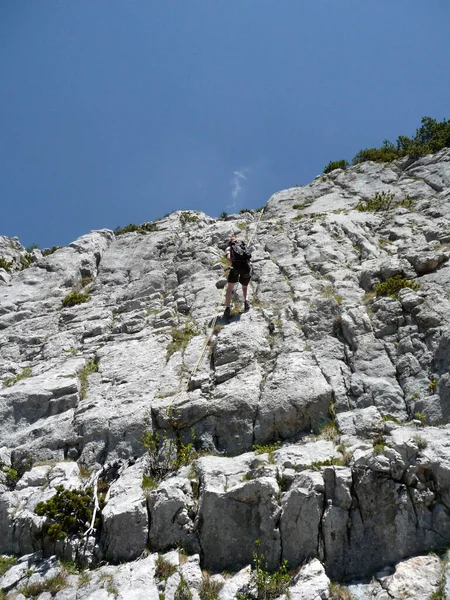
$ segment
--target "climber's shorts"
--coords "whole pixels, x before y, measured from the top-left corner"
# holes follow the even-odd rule
[[[235,283],[240,282],[242,286],[248,286],[249,283],[251,278],[251,271],[249,271],[245,273],[239,273],[233,268],[231,268],[227,279],[228,283]]]

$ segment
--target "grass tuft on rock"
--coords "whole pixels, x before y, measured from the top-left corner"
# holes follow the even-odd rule
[[[171,331],[172,339],[167,348],[166,355],[167,361],[175,352],[180,351],[184,352],[191,339],[201,333],[192,322],[187,322],[182,330],[173,327]]]
[[[28,366],[24,368],[21,372],[12,377],[5,379],[3,382],[4,387],[10,387],[17,383],[19,381],[30,377],[32,373],[32,368]]]
[[[93,373],[98,371],[98,362],[96,359],[92,359],[78,372],[78,376],[80,381],[80,398],[83,399],[86,397],[88,388],[88,379],[89,375]]]
[[[159,554],[155,566],[155,578],[161,581],[165,581],[172,575],[177,571],[177,567],[164,558],[163,556]]]
[[[17,564],[17,559],[13,556],[0,556],[0,577],[4,575],[10,568],[16,564]]]
[[[199,594],[201,600],[218,600],[220,590],[224,587],[224,582],[218,581],[211,579],[210,575],[206,573],[203,577],[200,589]]]

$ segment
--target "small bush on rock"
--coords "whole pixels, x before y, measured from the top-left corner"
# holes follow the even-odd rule
[[[145,224],[138,225],[134,224],[130,224],[122,228],[117,226],[114,230],[114,234],[117,236],[132,232],[136,232],[140,234],[145,234],[158,231],[157,225],[153,223],[143,223]]]
[[[375,289],[377,297],[382,296],[390,296],[394,299],[398,299],[398,293],[401,289],[408,288],[415,290],[420,289],[420,284],[401,276],[402,275],[398,274],[388,279],[385,282],[376,284]]]
[[[197,453],[194,447],[193,440],[185,445],[180,438],[179,431],[175,430],[175,437],[169,437],[165,431],[161,435],[156,431],[147,431],[143,436],[141,441],[148,453],[148,472],[145,476],[157,482],[165,478],[168,474],[176,471],[182,466],[188,465],[197,457]],[[192,438],[195,442],[195,435],[192,430]],[[176,423],[172,421],[172,427],[176,428]]]
[[[87,528],[92,519],[94,504],[93,491],[91,487],[84,490],[77,489],[73,490],[67,490],[62,486],[56,486],[56,494],[47,501],[38,502],[35,508],[35,513],[39,516],[43,516],[47,517],[47,521],[44,525],[41,531],[41,536],[50,538],[54,542],[65,538],[69,535],[74,535],[81,536]],[[101,525],[100,513],[98,513],[94,525],[97,531]],[[104,505],[104,496],[99,494],[99,504],[102,509]]]
[[[34,259],[33,255],[27,252],[27,253],[20,258],[21,270],[23,270],[29,267],[32,263]]]
[[[341,160],[337,161],[330,161],[326,166],[323,171],[324,175],[336,169],[343,169],[345,170],[349,165],[349,163],[345,160]]]
[[[260,554],[259,550],[260,544],[260,540],[255,541],[256,550],[253,554],[255,568],[252,572],[251,580],[256,588],[256,596],[257,600],[273,600],[283,594],[288,590],[291,578],[288,572],[288,565],[287,561],[283,561],[279,569],[272,573],[268,572],[264,554]]]
[[[5,259],[1,258],[0,259],[0,268],[2,268],[9,273],[11,271],[13,264],[12,260],[11,262],[10,262]]]
[[[90,291],[86,290],[85,292],[81,292],[77,290],[73,290],[62,300],[62,306],[65,308],[71,307],[88,301],[90,298]]]
[[[62,247],[63,246],[57,246],[55,245],[50,248],[45,249],[42,251],[42,255],[44,256],[48,256],[52,254]]]
[[[194,223],[198,222],[199,218],[195,213],[191,213],[190,211],[183,211],[180,216],[180,220],[182,225],[184,226],[188,223]]]
[[[378,193],[380,192],[375,193],[374,197],[367,200],[359,202],[355,209],[361,212],[385,212],[394,207],[395,205],[395,193],[384,192]]]

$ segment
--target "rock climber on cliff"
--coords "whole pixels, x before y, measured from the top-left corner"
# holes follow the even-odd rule
[[[243,241],[238,241],[235,237],[231,237],[226,250],[226,257],[231,267],[230,271],[228,275],[225,302],[226,307],[224,313],[224,317],[229,317],[231,313],[231,298],[234,286],[237,282],[241,282],[244,301],[244,310],[248,311],[250,307],[248,299],[248,285],[250,281],[252,272],[251,254]]]

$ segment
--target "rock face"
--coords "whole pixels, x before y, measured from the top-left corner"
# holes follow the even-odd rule
[[[17,239],[0,238],[0,255],[9,270],[0,269],[0,529],[0,552],[21,556],[33,553],[116,563],[135,560],[145,552],[167,552],[180,545],[204,568],[217,572],[244,569],[253,561],[256,540],[269,570],[275,571],[285,559],[292,569],[302,566],[302,585],[293,580],[291,595],[300,598],[327,597],[328,578],[345,581],[377,575],[373,588],[349,587],[361,597],[423,597],[411,589],[400,564],[419,571],[424,595],[442,583],[435,568],[410,557],[450,545],[450,263],[450,153],[448,149],[415,161],[403,159],[389,165],[366,163],[318,177],[310,185],[279,192],[269,200],[263,212],[246,213],[218,220],[193,211],[176,212],[152,225],[147,233],[133,232],[118,236],[107,230],[93,232],[54,252],[25,251]],[[70,490],[92,487],[97,481],[102,497],[98,522],[87,538],[80,534],[51,543],[41,537],[46,518],[34,512],[37,503],[54,497],[59,484]],[[234,296],[235,312],[229,321],[221,317],[224,280],[223,255],[229,236],[251,240],[254,270],[249,313],[240,312],[240,291]],[[366,211],[367,201],[379,194],[391,195],[390,208]],[[231,597],[249,582],[241,572],[238,584],[224,583],[222,598]],[[174,593],[183,577],[180,570],[165,592]],[[379,575],[382,569],[399,564],[394,574]],[[152,576],[148,589],[159,593]],[[192,575],[194,597],[200,585]]]

